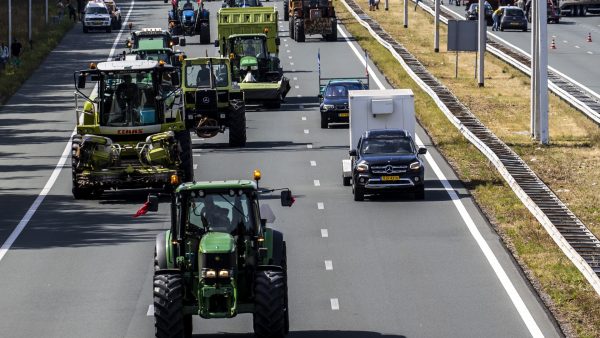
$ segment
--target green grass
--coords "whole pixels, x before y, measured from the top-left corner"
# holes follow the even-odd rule
[[[517,131],[527,130],[528,116],[522,116],[527,111],[529,78],[490,55],[486,55],[486,87],[479,90],[473,76],[473,55],[461,54],[461,66],[458,79],[454,79],[454,56],[449,53],[433,53],[433,30],[431,17],[420,10],[414,12],[410,6],[410,29],[402,28],[402,3],[391,3],[389,12],[369,12],[365,0],[357,0],[365,12],[378,20],[383,27],[409,50],[489,127],[530,164],[535,171],[556,192],[560,187],[559,173],[565,185],[576,184],[574,196],[558,193],[562,200],[566,199],[571,209],[598,233],[598,195],[593,184],[585,184],[583,179],[597,178],[596,167],[598,155],[598,128],[587,121],[578,113],[553,96],[550,103],[554,121],[551,127],[552,147],[540,147]],[[394,87],[412,89],[415,94],[415,106],[418,120],[439,150],[455,170],[523,269],[533,285],[562,326],[567,336],[600,337],[600,299],[581,274],[558,248],[545,230],[521,203],[487,159],[459,133],[432,101],[399,66],[389,52],[378,44],[363,27],[356,23],[340,2],[336,0],[336,8],[339,18]],[[564,177],[583,176],[575,182],[564,182]],[[441,48],[445,46],[445,27],[442,26]],[[579,159],[577,166],[572,166],[568,159],[574,157]],[[532,162],[534,156],[538,161]]]
[[[45,24],[44,0],[32,0],[32,32],[33,50],[30,46],[28,40],[28,9],[26,0],[12,0],[12,18],[13,34],[23,46],[23,51],[20,67],[16,68],[9,65],[0,74],[0,105],[4,104],[21,86],[24,81],[35,71],[45,58],[58,44],[66,32],[72,27],[73,23],[64,18],[59,24]],[[7,20],[8,14],[7,1],[1,1],[0,6],[0,42],[7,42],[8,38],[8,25]],[[49,21],[55,15],[56,9],[54,6],[57,1],[47,0],[50,8]]]

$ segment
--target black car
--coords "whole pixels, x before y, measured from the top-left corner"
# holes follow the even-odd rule
[[[471,3],[468,9],[467,8],[466,16],[468,20],[478,20],[478,3]],[[484,15],[486,20],[487,25],[491,25],[493,23],[492,21],[493,9],[491,5],[487,2],[484,3],[485,11]]]
[[[511,7],[501,7],[502,11],[502,16],[500,22],[500,30],[503,31],[509,29],[514,29],[521,30],[525,32],[527,31],[528,21],[527,21],[525,13],[521,8],[517,7],[509,6]]]
[[[350,90],[364,90],[369,88],[361,80],[355,79],[357,80],[330,80],[321,90],[319,97],[320,101],[321,124],[321,128],[325,129],[329,127],[329,123],[349,123],[349,100],[348,95]]]
[[[352,162],[352,188],[355,201],[363,201],[365,195],[388,191],[413,192],[416,199],[424,199],[425,195],[424,178],[424,163],[419,156],[426,153],[428,149],[417,147],[410,134],[403,129],[378,129],[365,131],[360,138],[356,149],[350,150],[350,154]]]

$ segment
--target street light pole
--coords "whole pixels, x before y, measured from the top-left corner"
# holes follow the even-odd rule
[[[484,60],[486,45],[486,28],[485,13],[484,0],[479,0],[478,7],[478,20],[479,24],[478,31],[478,35],[479,39],[478,44],[479,59],[478,80],[478,86],[483,88],[484,84]]]
[[[9,55],[12,55],[12,0],[8,0],[8,42],[7,44],[9,48],[11,54]]]
[[[404,28],[408,28],[408,1],[410,0],[405,0],[403,1],[404,15]]]
[[[31,42],[32,40],[32,1],[30,0],[28,0],[28,41]]]
[[[440,1],[442,0],[434,0],[435,2],[435,22],[434,27],[435,25],[434,34],[434,52],[438,53],[439,51],[439,30],[440,22],[439,18],[440,12]]]
[[[538,5],[537,0],[533,0],[530,7],[531,15],[531,28],[532,32],[531,37],[531,53],[532,57],[531,62],[531,100],[530,104],[531,114],[530,120],[531,128],[531,137],[536,140],[539,140],[538,130],[537,125],[538,127],[538,84],[539,74],[538,59],[539,51],[538,40],[539,26],[538,24],[539,20],[537,15],[538,11]]]
[[[547,0],[538,0],[538,14],[539,38],[538,42],[539,52],[539,79],[538,83],[539,87],[539,108],[538,112],[539,116],[539,134],[540,142],[545,145],[549,144],[548,101],[548,77],[547,79],[548,66],[547,19]]]
[[[385,11],[388,11],[389,7],[389,0],[385,0]]]

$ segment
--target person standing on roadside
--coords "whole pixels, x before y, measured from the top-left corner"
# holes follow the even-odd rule
[[[499,26],[500,18],[502,14],[502,9],[501,11],[500,7],[494,11],[492,17],[493,23],[492,27],[492,31],[497,31],[499,30]]]
[[[13,38],[13,43],[11,44],[11,48],[10,48],[12,56],[12,62],[15,67],[19,67],[21,62],[20,58],[22,49],[22,46],[20,42],[18,42],[17,37]]]
[[[60,22],[61,22],[64,15],[64,7],[65,7],[62,1],[63,0],[58,0],[56,4],[58,17],[59,21]]]
[[[416,12],[419,3],[420,1],[421,0],[416,0],[414,9]]]
[[[79,16],[79,21],[82,21],[83,19],[83,15],[85,8],[85,1],[83,0],[77,0],[77,12]]]
[[[66,5],[66,7],[69,13],[69,17],[70,21],[72,18],[73,22],[77,22],[77,17],[76,10],[72,3],[71,4],[71,0],[67,0]]]

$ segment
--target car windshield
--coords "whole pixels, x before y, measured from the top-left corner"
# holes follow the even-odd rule
[[[138,126],[158,124],[155,101],[156,93],[154,87],[152,73],[146,72],[139,73],[118,73],[108,74],[104,80],[101,95],[101,125],[108,126]]]
[[[325,91],[325,97],[348,97],[348,91],[351,90],[359,90],[363,89],[362,85],[357,83],[347,83],[343,84],[340,84],[328,85]]]
[[[190,225],[202,228],[206,228],[211,231],[224,232],[232,234],[239,234],[239,230],[250,232],[254,227],[251,215],[251,204],[249,199],[245,193],[231,194],[216,194],[212,193],[202,197],[192,197],[190,201],[189,216],[189,221]]]
[[[394,155],[413,154],[414,152],[413,146],[410,138],[374,138],[372,139],[367,139],[363,140],[361,147],[361,154],[364,155],[376,154],[379,155]]]
[[[212,73],[209,64],[202,64],[186,66],[185,79],[186,87],[200,88],[211,87],[209,74],[212,74],[212,79],[216,87],[228,87],[228,72],[227,65],[215,63],[216,64],[212,64]]]
[[[233,49],[235,54],[240,57],[245,56],[251,56],[259,58],[266,58],[265,40],[260,37],[238,37],[233,40]]]
[[[524,17],[524,14],[522,10],[518,9],[505,9],[504,12],[505,15],[508,16],[520,17]]]
[[[108,12],[106,8],[104,7],[88,7],[85,13],[88,14],[108,14]]]

